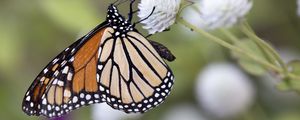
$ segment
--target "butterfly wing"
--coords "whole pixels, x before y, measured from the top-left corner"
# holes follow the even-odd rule
[[[98,61],[97,72],[97,77],[99,81],[102,101],[106,101],[109,105],[116,109],[122,110],[126,112],[144,112],[154,107],[163,102],[166,97],[170,92],[173,82],[174,77],[172,72],[168,66],[149,42],[147,39],[137,32],[131,31],[133,32],[129,32],[125,38],[109,39],[104,40],[100,47],[99,55],[101,56]],[[111,34],[115,31],[111,30]]]
[[[84,105],[87,105],[101,102],[99,93],[99,89],[98,84],[96,81],[96,67],[98,56],[97,55],[99,48],[101,40],[105,37],[107,33],[104,23],[97,27],[88,34],[77,41],[67,48],[62,52],[47,65],[44,69],[37,77],[32,84],[26,93],[23,102],[23,111],[29,115],[44,115],[50,117],[60,116]]]

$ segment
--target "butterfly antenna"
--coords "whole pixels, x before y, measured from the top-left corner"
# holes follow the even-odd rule
[[[135,24],[141,23],[142,22],[148,19],[154,12],[156,7],[153,7],[153,8],[150,14],[145,18],[139,21],[134,23]]]
[[[133,10],[133,5],[135,1],[136,0],[131,0],[130,5],[130,12],[128,14],[128,20],[130,23],[133,17],[134,12],[135,13]]]

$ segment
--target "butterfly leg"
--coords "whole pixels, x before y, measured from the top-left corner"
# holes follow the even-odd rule
[[[161,44],[157,42],[150,40],[149,41],[151,44],[159,54],[161,57],[171,62],[175,60],[176,58],[170,51],[168,48]]]

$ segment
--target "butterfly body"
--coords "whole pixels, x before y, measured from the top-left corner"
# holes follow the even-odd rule
[[[29,115],[43,115],[49,117],[54,117],[63,115],[82,106],[105,102],[112,107],[127,112],[144,112],[154,107],[163,102],[166,97],[170,92],[173,82],[173,73],[150,42],[137,31],[131,21],[126,19],[120,14],[114,5],[109,6],[106,21],[99,25],[86,35],[81,38],[67,48],[52,60],[37,77],[31,85],[25,95],[22,110]]]

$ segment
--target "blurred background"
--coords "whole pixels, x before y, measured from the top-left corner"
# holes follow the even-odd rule
[[[157,41],[168,47],[177,58],[174,62],[168,63],[172,69],[176,77],[175,84],[171,93],[164,103],[144,114],[128,115],[112,109],[104,104],[84,107],[69,114],[65,119],[84,120],[92,119],[97,120],[116,120],[120,119],[133,120],[241,120],[300,120],[300,95],[293,92],[286,92],[278,91],[275,87],[276,83],[280,80],[271,73],[267,73],[263,75],[257,76],[249,74],[241,69],[228,50],[210,41],[205,39],[188,29],[179,24],[174,24],[170,31],[152,35],[150,39]],[[33,0],[29,1],[19,0],[0,0],[0,7],[0,119],[5,120],[19,120],[46,119],[42,117],[30,117],[23,113],[21,106],[24,95],[27,89],[36,76],[51,59],[81,36],[85,34],[95,26],[104,21],[107,7],[111,1],[93,0]],[[272,44],[279,52],[286,61],[294,59],[300,59],[300,18],[296,14],[296,0],[254,0],[253,8],[247,18],[249,22],[259,36]],[[126,3],[120,6],[124,15],[126,15],[127,8]],[[147,36],[147,33],[138,26],[138,29]],[[215,34],[221,36],[217,31]]]

